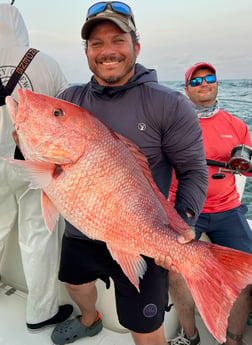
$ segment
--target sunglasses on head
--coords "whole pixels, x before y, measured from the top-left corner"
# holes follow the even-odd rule
[[[211,84],[216,82],[216,80],[217,80],[215,75],[208,75],[204,77],[196,77],[190,80],[187,84],[187,86],[190,85],[192,87],[196,87],[201,85],[203,81],[204,80],[205,80],[207,84]]]
[[[108,7],[113,11],[120,14],[130,17],[134,24],[135,26],[133,14],[131,8],[126,4],[122,2],[116,1],[112,1],[110,2],[99,2],[91,6],[88,10],[86,19],[88,19],[100,13],[105,11]]]

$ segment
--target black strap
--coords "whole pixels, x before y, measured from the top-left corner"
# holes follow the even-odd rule
[[[10,78],[6,86],[5,87],[2,83],[2,82],[0,77],[0,106],[1,106],[5,104],[5,97],[11,94],[13,91],[18,82],[18,81],[27,68],[34,57],[39,51],[39,50],[32,48],[30,48],[25,54],[21,60],[13,73]],[[16,147],[14,157],[17,159],[24,159],[24,158],[21,152],[17,146]]]
[[[7,85],[5,87],[2,83],[1,78],[0,79],[0,106],[4,105],[5,103],[5,97],[12,94],[12,93],[20,78],[27,68],[34,57],[39,51],[39,50],[32,48],[30,48],[25,54],[21,60],[13,73],[8,81]]]
[[[18,81],[27,68],[34,57],[39,51],[39,50],[32,48],[30,48],[25,54],[19,64],[16,68],[5,87],[10,95],[13,91]]]
[[[1,78],[0,79],[0,106],[4,105],[5,103],[5,97],[9,95],[5,87],[2,83]]]

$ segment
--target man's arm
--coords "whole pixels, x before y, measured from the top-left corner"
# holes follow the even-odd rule
[[[189,225],[194,226],[202,209],[205,201],[208,182],[208,168],[206,163],[204,147],[203,148],[202,131],[199,122],[191,102],[182,95],[178,99],[174,118],[172,123],[164,134],[163,141],[163,150],[168,160],[172,165],[175,171],[176,177],[178,181],[175,204],[175,208],[180,215]],[[190,218],[186,217],[188,213],[192,216]]]
[[[195,224],[205,201],[208,182],[208,168],[206,162],[200,125],[193,108],[191,104],[185,97],[181,97],[178,101],[176,112],[176,120],[171,128],[168,129],[164,136],[163,144],[163,148],[169,162],[171,162],[175,170],[178,181],[178,185],[177,194],[175,202],[175,208],[184,221],[191,226]],[[161,255],[155,259],[155,263],[169,270],[177,271],[177,269],[172,263],[172,258]],[[182,244],[186,244],[195,238],[195,232],[189,228],[187,232],[182,235],[178,235],[177,241]]]

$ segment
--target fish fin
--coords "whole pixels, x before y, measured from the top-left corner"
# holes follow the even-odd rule
[[[17,173],[26,181],[30,181],[30,183],[29,187],[33,189],[42,189],[44,188],[51,183],[56,167],[56,165],[51,163],[39,162],[35,162],[27,160],[20,160],[1,158],[7,161],[14,166],[15,166]]]
[[[123,271],[128,278],[136,288],[139,292],[139,278],[143,278],[144,275],[147,269],[147,265],[146,262],[143,257],[139,255],[135,256],[136,255],[131,255],[128,253],[124,251],[116,249],[112,246],[107,244],[107,246],[114,260],[116,260],[121,267]]]
[[[198,309],[205,324],[220,344],[225,343],[226,339],[226,332],[230,311],[239,294],[240,290],[252,283],[252,255],[247,253],[217,245],[209,244],[204,242],[204,246],[206,245],[209,249],[205,256],[196,265],[200,265],[199,269],[193,266],[193,274],[186,275],[182,273],[190,290]]]
[[[62,172],[57,172],[62,168],[56,166],[55,164],[42,162],[34,162],[27,160],[18,160],[2,158],[12,164],[16,169],[18,174],[23,177],[25,181],[30,181],[29,187],[33,189],[42,189],[48,185],[49,185],[54,175]],[[52,232],[54,228],[59,217],[59,212],[43,190],[41,192],[41,201],[42,213],[47,227],[50,232]]]
[[[49,231],[52,232],[59,218],[59,212],[56,208],[52,202],[45,193],[44,191],[41,191],[41,204],[43,217],[45,221],[45,223]]]
[[[180,217],[176,210],[173,206],[170,201],[168,201],[165,197],[160,191],[153,179],[152,175],[147,158],[143,153],[138,146],[133,143],[128,139],[117,133],[114,133],[117,138],[124,142],[124,143],[129,149],[134,156],[138,163],[141,167],[144,174],[152,188],[165,210],[168,218],[169,225],[172,229],[180,234],[185,235],[186,240],[194,239],[192,230],[188,224]]]
[[[46,143],[43,144],[38,152],[40,160],[46,162],[63,165],[75,163],[80,157],[82,155],[85,148],[83,137],[84,136],[77,131],[73,130],[67,132],[61,136],[54,138]]]

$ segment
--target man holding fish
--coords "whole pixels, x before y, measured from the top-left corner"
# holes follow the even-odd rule
[[[81,34],[86,44],[86,53],[90,69],[94,74],[90,83],[80,87],[73,87],[62,94],[61,98],[79,105],[92,112],[113,129],[138,144],[147,157],[156,183],[163,194],[167,197],[171,174],[171,165],[175,167],[181,184],[179,190],[177,211],[190,225],[194,224],[204,202],[207,183],[207,174],[201,138],[201,132],[194,112],[184,96],[157,84],[156,72],[135,63],[140,50],[134,19],[131,9],[126,4],[118,2],[107,3],[101,2],[90,7]],[[91,241],[67,222],[61,262],[60,279],[66,282],[67,289],[82,311],[82,316],[63,325],[54,331],[51,339],[57,344],[65,344],[64,337],[73,341],[74,334],[78,337],[92,335],[101,329],[101,322],[95,308],[96,296],[95,279],[100,278],[108,282],[108,275],[114,277],[116,287],[118,316],[122,325],[131,330],[136,344],[166,344],[162,325],[167,304],[167,272],[160,267],[155,265],[153,259],[147,259],[148,269],[140,285],[140,295],[126,278],[122,277],[118,267],[113,268],[117,273],[106,272],[106,265],[114,265],[113,260],[104,244]],[[104,253],[100,260],[104,265],[96,264],[99,253]],[[76,265],[73,261],[65,262],[74,256],[79,261]],[[194,235],[188,231],[189,239]],[[85,253],[81,262],[81,251]],[[123,280],[119,286],[118,277]],[[95,273],[98,269],[103,273]],[[77,252],[76,245],[80,246]]]

